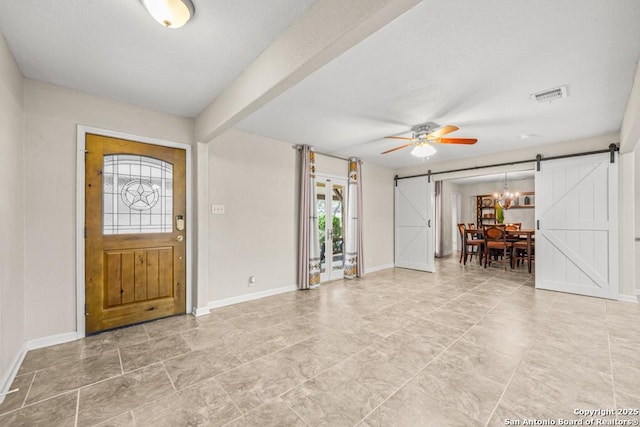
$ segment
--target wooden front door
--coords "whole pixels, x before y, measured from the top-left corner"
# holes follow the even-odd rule
[[[86,135],[85,197],[85,274],[86,332],[90,333],[185,312],[186,266],[186,155],[185,150],[90,134]]]

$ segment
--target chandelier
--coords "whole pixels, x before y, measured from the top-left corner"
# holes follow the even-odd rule
[[[520,196],[520,193],[516,191],[510,191],[509,188],[508,181],[507,172],[505,172],[505,177],[503,191],[499,193],[500,192],[495,192],[493,196],[497,203],[499,203],[503,208],[507,209],[511,207],[516,199]]]

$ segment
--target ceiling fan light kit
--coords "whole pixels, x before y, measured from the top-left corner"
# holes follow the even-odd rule
[[[445,135],[458,130],[458,127],[451,125],[440,126],[432,122],[416,125],[411,128],[412,134],[411,138],[407,137],[387,136],[384,138],[391,139],[397,139],[404,140],[409,142],[401,146],[380,153],[385,154],[409,147],[415,147],[410,153],[417,157],[428,157],[436,153],[436,151],[432,144],[438,143],[441,144],[460,144],[469,145],[477,143],[477,139],[469,138],[441,138]]]
[[[427,143],[417,144],[412,150],[411,153],[414,156],[422,158],[429,157],[435,154],[436,154],[437,150],[431,145]]]
[[[162,25],[167,28],[179,28],[186,24],[193,16],[195,12],[195,8],[191,0],[141,0],[142,3],[153,18]]]

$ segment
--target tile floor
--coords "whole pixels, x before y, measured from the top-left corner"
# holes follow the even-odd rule
[[[0,426],[171,426],[194,425],[263,426],[431,426],[501,426],[508,419],[578,419],[573,410],[640,408],[640,305],[534,290],[533,276],[524,269],[505,272],[500,266],[484,269],[473,263],[461,267],[455,256],[437,261],[437,274],[398,269],[379,271],[354,282],[335,281],[312,291],[293,292],[214,310],[206,317],[179,316],[97,335],[77,341],[28,352],[12,387],[20,389],[0,404]],[[613,421],[616,416],[582,417]]]

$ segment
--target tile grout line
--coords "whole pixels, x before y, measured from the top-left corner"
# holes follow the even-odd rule
[[[25,406],[27,401],[28,396],[31,390],[31,388],[35,380],[35,379],[37,372],[38,371],[36,371],[33,376],[26,393],[21,406],[19,407],[21,408]]]
[[[535,332],[516,368],[512,374],[500,397],[496,403],[486,422],[485,423],[485,427],[488,427],[489,423],[493,417],[506,392],[529,352],[533,345],[533,340],[537,337],[540,332],[540,325],[535,325]],[[555,302],[552,300],[550,304],[548,309],[542,313],[543,319],[547,317],[549,312]]]
[[[496,307],[502,303],[502,301],[500,301],[487,311],[485,315],[481,317],[478,321],[466,329],[464,333],[438,354],[419,371],[405,382],[392,393],[378,405],[357,422],[356,425],[362,422],[386,402],[389,400],[420,374],[443,354],[464,337],[468,331],[479,323]],[[475,287],[455,298],[451,302],[470,292]],[[465,412],[455,408],[460,412],[468,416],[472,419],[476,419]],[[447,406],[446,402],[442,402],[440,399],[434,398],[436,400],[441,402]],[[522,284],[515,289],[517,290]]]
[[[123,365],[121,352],[119,347],[117,350],[120,364],[121,370],[121,375],[124,375],[124,370]]]
[[[78,389],[77,392],[77,399],[76,404],[75,419],[74,426],[76,427],[78,426],[79,412],[80,394],[80,389]]]
[[[178,392],[178,390],[175,385],[174,382],[168,372],[165,365],[164,366],[164,361],[160,361],[162,362],[159,362],[168,378],[175,392]]]

